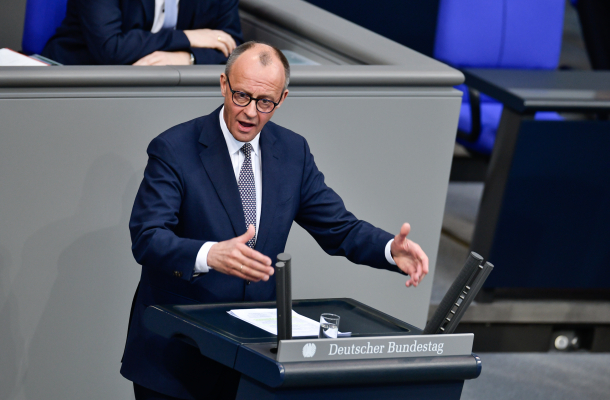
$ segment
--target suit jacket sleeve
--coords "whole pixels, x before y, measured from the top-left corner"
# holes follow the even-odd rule
[[[312,235],[325,252],[331,255],[344,256],[352,262],[395,271],[396,267],[388,263],[385,257],[385,246],[393,235],[366,222],[358,219],[346,209],[340,196],[325,184],[323,175],[317,168],[306,142],[305,143],[305,158],[301,189],[301,199],[299,209],[295,221]]]
[[[139,189],[135,200],[129,225],[132,241],[132,251],[137,262],[148,267],[157,268],[169,274],[190,280],[193,274],[196,257],[199,250],[205,241],[179,237],[179,214],[183,196],[183,186],[179,164],[175,153],[169,144],[160,136],[153,140],[147,149],[149,160],[144,173],[144,178]]]

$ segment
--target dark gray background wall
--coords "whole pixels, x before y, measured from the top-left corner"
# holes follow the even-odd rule
[[[21,50],[21,42],[26,4],[26,0],[3,0],[0,9],[0,48],[8,47],[14,50]]]

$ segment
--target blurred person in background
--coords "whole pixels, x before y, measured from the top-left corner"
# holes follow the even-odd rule
[[[68,0],[66,17],[44,48],[42,55],[66,65],[168,65],[223,64],[235,47],[243,42],[238,12],[238,0]]]

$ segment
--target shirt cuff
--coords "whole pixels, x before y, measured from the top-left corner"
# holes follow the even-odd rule
[[[397,265],[393,258],[391,254],[391,246],[394,240],[395,239],[391,239],[386,245],[385,250],[385,256],[387,261],[392,265]]]
[[[218,242],[212,242],[210,241],[205,243],[200,249],[197,255],[195,265],[194,272],[195,274],[202,273],[206,273],[213,268],[207,265],[207,258],[210,248]]]

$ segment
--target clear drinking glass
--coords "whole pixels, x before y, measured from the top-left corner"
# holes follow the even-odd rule
[[[341,318],[337,315],[329,313],[322,313],[320,319],[320,323],[319,338],[337,338],[338,331],[340,319]]]

